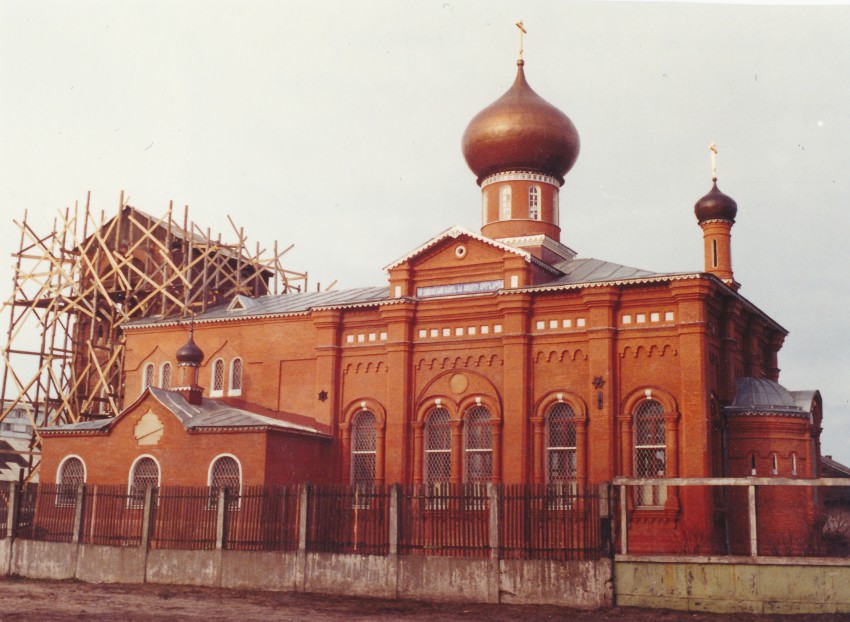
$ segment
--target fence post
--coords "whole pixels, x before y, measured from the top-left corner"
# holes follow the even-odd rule
[[[757,528],[756,501],[756,489],[755,485],[751,484],[748,487],[748,508],[749,528],[750,550],[750,557],[758,557]]]
[[[620,515],[620,536],[621,540],[620,553],[624,555],[628,554],[628,526],[627,503],[627,489],[626,485],[620,485],[619,495]]]
[[[81,537],[83,522],[83,508],[85,493],[85,484],[80,484],[77,489],[76,493],[74,522],[72,534],[72,543],[79,544]]]
[[[308,525],[308,514],[309,484],[301,484],[299,493],[298,544],[296,571],[296,591],[304,591],[306,584],[306,552]]]
[[[600,540],[599,545],[601,550],[605,551],[606,555],[610,556],[613,551],[613,522],[611,512],[611,487],[608,482],[604,482],[598,485],[599,505],[599,518]]]
[[[152,529],[153,495],[153,488],[147,487],[145,493],[142,521],[141,545],[146,551],[150,546],[151,535]]]
[[[498,484],[488,483],[487,488],[489,507],[489,535],[490,557],[490,587],[488,597],[489,602],[499,603],[500,599],[500,529],[499,512],[500,492]]]
[[[226,508],[227,488],[223,487],[217,491],[217,508],[216,531],[216,541],[215,546],[216,550],[222,550],[224,546],[225,534],[225,522]]]
[[[394,484],[390,487],[389,512],[389,532],[388,537],[389,555],[393,556],[398,554],[399,526],[398,520],[399,502],[399,484]]]
[[[10,483],[9,496],[9,502],[7,518],[6,532],[7,538],[12,539],[16,537],[20,500],[20,494],[21,486],[16,480]]]
[[[399,531],[399,510],[400,484],[397,483],[390,486],[389,493],[389,507],[388,562],[390,571],[388,574],[389,586],[392,592],[394,598],[398,598],[398,588],[399,566],[398,553]]]

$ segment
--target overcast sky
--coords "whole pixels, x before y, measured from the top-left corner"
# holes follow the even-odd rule
[[[192,220],[230,236],[228,214],[262,245],[295,243],[287,267],[309,272],[312,286],[338,279],[338,288],[385,284],[383,267],[453,224],[480,229],[479,190],[460,153],[460,138],[470,118],[508,89],[515,75],[518,19],[526,23],[526,75],[532,88],[571,117],[581,135],[581,153],[561,193],[562,241],[580,254],[656,271],[694,271],[703,269],[701,233],[692,206],[710,187],[709,142],[718,144],[720,188],[739,202],[738,220],[733,230],[733,260],[742,293],[791,332],[780,355],[781,383],[790,389],[821,389],[825,406],[823,452],[850,464],[850,249],[850,6],[812,6],[604,2],[218,2],[214,1],[28,2],[0,0],[0,231],[0,256],[7,258],[18,247],[11,221],[27,210],[38,228],[47,229],[57,211],[92,193],[93,207],[114,214],[122,188],[136,207],[160,216],[171,201],[189,205]],[[11,268],[0,267],[2,298],[10,295]]]

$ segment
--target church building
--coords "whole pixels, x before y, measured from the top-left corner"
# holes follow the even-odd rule
[[[481,231],[451,227],[387,266],[388,282],[374,287],[313,293],[235,297],[190,319],[176,316],[144,318],[126,327],[125,409],[116,417],[43,428],[42,482],[147,485],[237,485],[312,482],[356,484],[531,483],[574,486],[595,485],[623,476],[655,478],[744,476],[817,477],[820,463],[821,398],[817,391],[788,391],[779,384],[778,353],[788,332],[740,293],[732,268],[731,234],[738,206],[714,184],[694,206],[704,245],[703,271],[658,273],[578,255],[560,240],[559,192],[579,153],[579,134],[569,118],[530,88],[520,59],[515,81],[508,91],[471,120],[462,139],[463,152],[481,190]],[[736,509],[709,490],[655,486],[638,487],[629,501],[632,550],[639,551],[641,542],[723,541]],[[801,526],[811,518],[816,501],[806,497],[796,506]]]

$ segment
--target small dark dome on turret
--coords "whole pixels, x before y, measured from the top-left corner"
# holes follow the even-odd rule
[[[721,192],[717,186],[716,179],[714,179],[712,187],[708,194],[707,194],[697,201],[695,205],[695,214],[700,224],[709,220],[722,220],[734,222],[737,211],[737,203],[730,197]]]
[[[200,366],[204,358],[204,353],[195,343],[193,339],[193,334],[190,330],[190,334],[188,342],[179,349],[176,354],[176,358],[179,365],[186,366]]]

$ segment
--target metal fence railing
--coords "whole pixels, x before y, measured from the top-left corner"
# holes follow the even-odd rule
[[[389,490],[383,486],[317,486],[309,488],[308,501],[306,551],[379,555],[386,555],[389,550]]]
[[[13,491],[12,482],[6,481],[2,481],[0,484],[0,539],[3,539],[7,537],[8,530],[6,527],[9,521],[8,518],[9,512],[12,506],[12,501],[11,497]]]
[[[239,496],[228,496],[223,539],[223,546],[228,549],[237,550],[278,550],[289,551],[298,549],[299,537],[299,486],[275,486],[271,487],[257,486],[244,486]]]
[[[142,539],[144,508],[132,502],[126,486],[120,485],[105,486],[101,485],[86,489],[84,504],[80,541],[87,544],[122,546],[140,546]]]
[[[441,483],[416,485],[401,487],[399,503],[399,530],[398,549],[400,554],[466,557],[489,557],[491,552],[490,531],[490,503],[487,484],[455,484]]]
[[[199,550],[216,548],[216,541],[218,516],[216,490],[208,487],[179,487],[157,488],[152,503],[152,526],[150,540],[151,549],[186,549]]]
[[[500,547],[503,558],[567,560],[598,559],[604,552],[608,525],[600,520],[600,507],[603,502],[607,504],[607,496],[600,495],[599,488],[582,486],[576,483],[562,483],[543,485],[504,485],[501,496]]]

